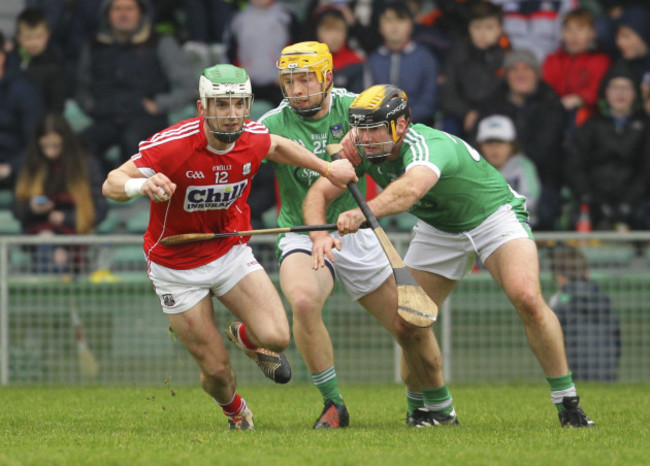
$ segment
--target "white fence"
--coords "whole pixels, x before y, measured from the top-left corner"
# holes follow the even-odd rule
[[[177,384],[195,384],[199,371],[182,346],[170,336],[167,323],[146,274],[140,236],[98,236],[41,238],[21,236],[0,236],[0,384]],[[528,347],[520,320],[505,296],[480,266],[457,287],[443,309],[435,330],[443,348],[446,376],[454,381],[475,382],[539,380],[542,374]],[[616,380],[628,382],[649,382],[650,376],[650,232],[623,235],[538,234],[544,296],[549,298],[557,289],[549,270],[549,247],[558,241],[576,242],[589,261],[592,277],[610,297],[620,325],[620,361],[615,361],[617,368]],[[324,318],[332,337],[335,349],[337,372],[342,383],[390,382],[396,380],[396,350],[391,338],[357,303],[350,301],[338,282],[324,312]],[[240,383],[261,383],[265,380],[255,365],[227,342]],[[257,236],[252,242],[258,257],[277,284],[277,267],[274,251],[275,238]],[[39,255],[51,253],[55,246],[63,246],[75,260],[75,266],[69,270],[52,270]],[[287,351],[294,373],[294,382],[310,382],[309,374],[293,343]],[[215,300],[217,324],[224,330],[233,316]],[[410,234],[391,234],[391,238],[401,253],[406,250]],[[86,343],[79,341],[80,332]]]

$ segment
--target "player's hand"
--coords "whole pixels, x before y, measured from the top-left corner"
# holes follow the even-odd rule
[[[339,234],[344,235],[348,233],[354,233],[359,230],[362,224],[366,219],[360,209],[353,209],[348,211],[347,211],[340,214],[337,220],[337,226]]]
[[[331,162],[330,171],[327,178],[330,182],[339,188],[345,189],[349,182],[357,182],[358,180],[353,165],[347,160],[342,159]]]
[[[332,237],[328,234],[318,235],[318,238],[312,238],[313,243],[312,250],[312,269],[317,270],[325,266],[325,255],[333,262],[335,261],[332,250],[334,248],[340,251],[342,246],[341,240]]]
[[[354,128],[347,133],[341,141],[343,148],[339,153],[339,156],[344,159],[350,160],[351,163],[356,166],[361,163],[361,158],[357,151],[354,141],[356,138],[356,129]]]
[[[167,176],[161,173],[158,173],[147,179],[141,190],[144,195],[149,197],[154,202],[159,203],[168,201],[174,193],[177,187],[177,185],[170,180]]]

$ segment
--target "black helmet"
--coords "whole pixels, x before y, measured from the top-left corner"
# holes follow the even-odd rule
[[[403,115],[408,122],[410,118],[410,109],[408,105],[408,98],[405,92],[396,86],[388,84],[373,85],[361,93],[352,103],[349,109],[349,121],[355,131],[357,151],[373,163],[381,163],[389,156],[395,144],[400,138],[396,130],[397,120]],[[358,133],[364,129],[376,128],[385,125],[392,141],[387,141],[367,143],[362,143]]]

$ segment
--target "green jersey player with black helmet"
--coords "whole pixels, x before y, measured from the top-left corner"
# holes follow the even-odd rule
[[[380,217],[408,211],[418,217],[414,237],[403,260],[427,294],[440,306],[459,281],[473,267],[477,254],[498,284],[503,288],[522,319],[529,343],[550,383],[552,401],[557,404],[561,426],[585,427],[594,425],[578,405],[579,400],[566,359],[562,331],[558,319],[546,303],[541,293],[537,249],[526,220],[525,199],[509,187],[505,179],[470,145],[455,136],[418,124],[410,124],[407,95],[393,85],[375,85],[362,92],[351,105],[349,111],[352,138],[357,154],[351,157],[362,173],[368,173],[384,190],[368,203],[375,216]],[[318,223],[328,203],[343,191],[317,182],[307,195],[304,206],[306,224]],[[337,224],[340,234],[355,233],[365,218],[359,209],[351,209],[338,216]],[[323,258],[336,245],[320,243],[322,249],[313,251],[315,267],[323,267]],[[426,405],[412,413],[416,419],[428,419],[434,424],[435,416]],[[437,370],[442,378],[441,355],[436,353]],[[415,390],[417,386],[409,374],[407,385]]]
[[[322,394],[324,406],[314,425],[315,429],[346,427],[349,423],[349,416],[340,391],[334,361],[333,345],[321,314],[325,301],[332,291],[335,277],[339,277],[350,297],[366,308],[391,334],[403,348],[406,359],[432,397],[430,402],[444,405],[438,418],[440,424],[458,424],[449,392],[434,372],[435,363],[431,358],[436,352],[436,343],[431,330],[412,327],[397,317],[397,302],[396,285],[390,265],[374,234],[367,229],[341,238],[337,233],[318,232],[312,235],[289,233],[281,236],[278,241],[281,289],[292,307],[294,340],[311,374],[313,382]],[[331,159],[325,149],[328,144],[341,142],[349,129],[348,110],[357,95],[333,86],[333,61],[327,45],[319,42],[302,42],[285,47],[278,62],[279,76],[285,99],[278,107],[265,114],[260,120],[271,132],[294,140],[325,160]],[[302,203],[311,185],[319,178],[318,174],[305,170],[297,170],[273,163],[280,190],[281,206],[278,222],[281,227],[303,223]],[[323,269],[312,270],[312,247],[322,241],[333,242],[337,247],[330,254]],[[326,214],[330,222],[335,222],[339,214],[358,205],[347,191],[332,203]],[[365,189],[365,180],[361,180],[360,188]]]

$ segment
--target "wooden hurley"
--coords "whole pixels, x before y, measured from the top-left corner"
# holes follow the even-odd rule
[[[373,230],[392,267],[397,286],[398,304],[398,315],[411,325],[424,328],[429,327],[436,321],[438,314],[438,305],[424,292],[405,265],[401,258],[366,202],[356,183],[350,182],[347,186],[366,218],[367,222]],[[340,144],[330,144],[325,147],[333,160],[340,159],[339,153],[344,147]]]

